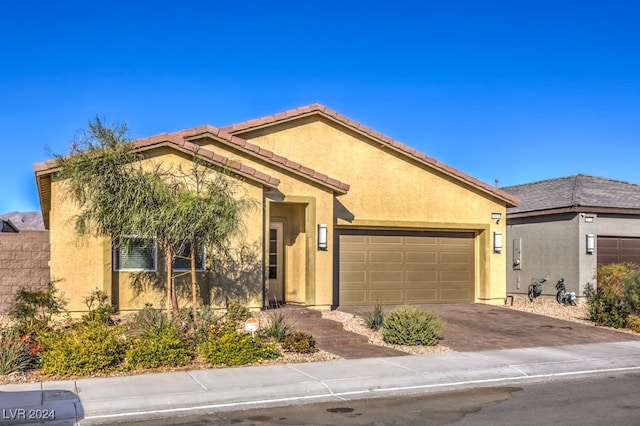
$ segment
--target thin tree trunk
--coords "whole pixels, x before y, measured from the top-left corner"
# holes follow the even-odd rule
[[[191,254],[190,252],[191,260],[191,284],[192,296],[193,312],[194,324],[197,317],[197,289],[196,266],[196,248],[195,243],[192,242],[191,247]]]
[[[167,312],[170,312],[172,304],[173,298],[173,284],[172,257],[172,252],[170,248],[167,248],[165,254],[166,252],[166,266],[167,274],[166,278],[167,286]]]

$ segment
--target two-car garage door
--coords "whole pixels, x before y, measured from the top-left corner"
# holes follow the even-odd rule
[[[445,233],[343,230],[338,234],[339,246],[339,305],[386,304],[474,302],[474,275],[474,235],[470,233]]]

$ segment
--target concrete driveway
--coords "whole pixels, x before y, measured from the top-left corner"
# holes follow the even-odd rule
[[[446,323],[442,333],[442,344],[458,352],[493,350],[598,343],[604,343],[640,340],[640,336],[603,328],[562,320],[502,307],[482,304],[434,304],[424,306],[440,315]],[[339,309],[349,312],[358,313],[372,308],[352,307]],[[385,312],[394,308],[385,306]]]

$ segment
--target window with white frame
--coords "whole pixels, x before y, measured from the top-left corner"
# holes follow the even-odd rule
[[[155,238],[149,237],[142,237],[134,235],[121,236],[118,246],[114,251],[114,269],[122,271],[155,271],[157,268],[157,254]]]
[[[187,244],[181,252],[175,254],[173,264],[172,266],[174,270],[191,270],[191,244]],[[201,271],[205,269],[205,251],[204,247],[197,245],[196,248],[196,270]]]

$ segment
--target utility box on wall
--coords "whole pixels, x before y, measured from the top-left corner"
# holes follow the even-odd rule
[[[518,238],[513,240],[513,245],[512,243],[513,251],[513,269],[516,270],[520,270],[522,261],[521,254],[521,240],[522,239]]]

